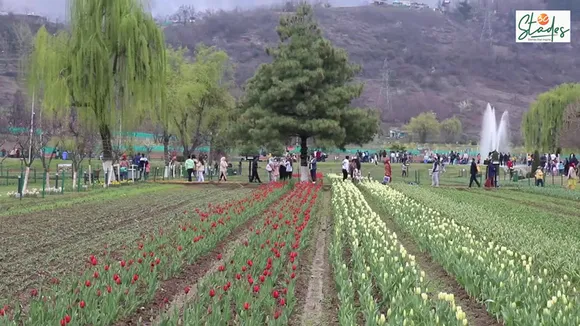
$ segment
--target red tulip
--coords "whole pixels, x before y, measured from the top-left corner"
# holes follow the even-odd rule
[[[5,314],[5,313],[4,309],[0,309],[0,317],[4,316]]]
[[[292,279],[296,278],[295,277],[295,273],[292,273],[291,276]]]
[[[217,255],[217,259],[220,260],[222,259],[222,254],[221,253]]]
[[[119,278],[115,280],[116,284],[119,285],[121,284],[121,279]]]
[[[279,302],[280,305],[283,306],[285,305],[285,299],[283,298],[281,298]]]
[[[281,313],[278,309],[274,314],[274,319],[278,319],[280,317]]]
[[[292,270],[296,270],[297,266],[296,265],[292,265]]]
[[[239,280],[241,279],[241,274],[236,274],[236,279]]]
[[[33,297],[37,296],[38,295],[38,291],[36,289],[32,289],[30,292],[30,296]]]
[[[259,280],[260,278],[260,282],[263,282],[261,283],[265,282],[265,276],[264,275],[260,275]]]
[[[85,303],[85,302],[81,300],[79,304],[79,306],[82,310],[84,308],[86,304]]]
[[[138,274],[134,274],[133,279],[133,281],[136,281],[134,282],[138,281],[139,277],[139,275]]]
[[[96,270],[93,275],[94,278],[99,278],[99,274]]]
[[[243,306],[244,308],[244,310],[249,310],[250,306],[251,305],[247,302],[245,302]]]
[[[252,285],[254,281],[253,278],[249,277],[248,279],[248,283],[251,285]]]
[[[67,324],[70,323],[71,319],[71,316],[69,315],[65,315],[64,319]]]
[[[277,299],[279,296],[279,292],[275,290],[274,290],[272,294],[273,298]]]
[[[253,287],[253,291],[256,293],[259,292],[260,288],[258,285],[256,285]]]
[[[112,290],[111,286],[107,286],[107,292],[110,293],[111,293]]]
[[[101,290],[97,290],[96,294],[97,296],[101,296]]]
[[[123,260],[121,260],[120,263],[121,267],[125,267],[126,266],[126,262]]]
[[[187,294],[190,292],[190,287],[188,286],[186,286],[184,290],[186,295]]]
[[[91,285],[91,284],[90,280],[86,280],[85,282],[85,286],[88,287],[92,286]]]
[[[109,265],[105,265],[104,268],[105,271],[108,271],[109,269]]]
[[[60,323],[61,326],[65,326],[66,324],[66,322],[63,318],[62,320],[61,318]]]
[[[178,251],[182,251],[182,246],[178,246],[177,249]]]
[[[253,265],[253,261],[252,260],[248,260],[247,263],[248,266],[252,267]]]
[[[212,288],[209,292],[210,297],[214,297],[215,295],[215,290],[213,289]]]

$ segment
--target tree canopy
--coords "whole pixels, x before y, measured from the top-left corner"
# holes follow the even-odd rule
[[[43,107],[61,113],[64,118],[69,114],[72,107],[80,108],[78,117],[95,120],[103,143],[103,156],[105,161],[112,160],[111,132],[112,126],[120,121],[131,123],[139,110],[159,101],[162,96],[162,85],[165,81],[165,46],[162,33],[150,16],[146,14],[138,0],[75,0],[70,2],[70,31],[62,31],[54,36],[49,34],[45,28],[41,28],[37,33],[29,70],[29,85],[32,92],[43,95]]]
[[[201,145],[210,141],[228,128],[231,122],[230,117],[235,106],[235,100],[229,92],[233,81],[233,69],[229,57],[224,51],[202,45],[197,48],[194,62],[189,62],[185,57],[185,49],[169,52],[169,76],[173,78],[166,83],[169,109],[171,107],[172,127],[178,135],[184,149],[184,157],[194,151]]]
[[[566,108],[580,99],[580,84],[563,84],[547,92],[540,94],[535,102],[531,104],[530,108],[524,115],[522,121],[522,130],[524,137],[526,147],[531,150],[535,149],[553,152],[556,148],[560,147],[559,140],[560,131],[564,124],[564,113]]]
[[[378,129],[378,116],[374,110],[350,107],[352,100],[360,96],[363,88],[362,84],[354,82],[354,78],[361,68],[350,63],[347,53],[342,49],[334,47],[330,41],[324,38],[321,31],[314,18],[312,6],[303,3],[294,13],[285,15],[281,18],[277,30],[280,40],[277,47],[267,49],[267,53],[273,58],[272,62],[260,66],[252,79],[247,83],[245,96],[242,102],[243,113],[240,119],[240,135],[244,134],[248,135],[247,140],[261,144],[270,140],[277,140],[283,142],[292,137],[300,137],[301,147],[301,165],[305,168],[308,153],[307,140],[312,137],[322,141],[329,142],[341,148],[350,143],[361,144],[372,140]]]
[[[447,143],[453,143],[458,141],[462,134],[463,130],[461,121],[456,116],[443,120],[440,125],[442,140]]]
[[[431,112],[425,112],[420,114],[416,117],[411,118],[410,122],[405,126],[406,130],[411,133],[413,138],[418,140],[420,143],[424,143],[428,142],[428,139],[435,139],[439,135],[440,129],[440,124],[434,112],[430,111]]]

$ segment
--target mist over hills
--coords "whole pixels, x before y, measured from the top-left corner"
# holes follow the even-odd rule
[[[197,11],[216,10],[250,9],[264,6],[281,5],[287,2],[282,0],[142,0],[152,12],[153,16],[164,16],[174,14],[181,5],[192,5]],[[67,4],[69,0],[0,0],[0,10],[4,11],[25,14],[32,13],[50,18],[52,20],[64,20],[66,16]],[[328,2],[334,7],[346,7],[366,5],[370,2],[367,0],[329,0]],[[421,2],[431,6],[435,6],[438,0],[422,0]]]

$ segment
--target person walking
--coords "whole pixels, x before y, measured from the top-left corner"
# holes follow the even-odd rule
[[[227,162],[225,157],[221,157],[219,166],[220,176],[218,181],[227,181],[227,176],[228,162]]]
[[[481,185],[477,179],[477,175],[479,174],[479,170],[477,167],[477,163],[475,163],[475,158],[471,159],[471,167],[469,171],[469,176],[470,174],[469,181],[469,187],[470,189],[473,184],[474,181],[476,183],[478,188],[481,188]]]
[[[568,188],[571,190],[575,190],[576,186],[576,175],[575,164],[570,162],[567,175],[568,181]]]
[[[474,158],[473,158],[471,163],[470,172],[470,177],[469,188],[471,188],[474,181],[476,183],[478,187],[481,187],[481,185],[477,179],[477,176],[479,173],[478,167],[476,163]]]
[[[285,164],[286,170],[285,168],[286,174],[286,176],[288,180],[290,180],[292,179],[293,167],[292,163],[292,159],[289,155],[286,159]]]
[[[312,155],[312,158],[310,162],[310,173],[312,181],[315,185],[316,181],[317,165],[317,159],[315,155]]]
[[[441,160],[439,156],[437,156],[433,164],[431,173],[432,179],[432,186],[437,187],[439,187],[439,178],[440,164],[440,160]]]
[[[347,180],[349,173],[349,167],[350,163],[349,160],[349,156],[345,156],[347,157],[342,161],[342,167],[343,181]]]
[[[392,168],[390,163],[390,159],[387,157],[386,156],[384,163],[384,173],[383,184],[385,185],[391,182],[392,174]]]
[[[261,183],[262,183],[259,176],[258,171],[258,166],[259,158],[260,157],[256,156],[253,161],[251,169],[251,177],[250,182],[258,181],[256,182]]]
[[[200,158],[196,165],[197,177],[197,182],[204,182],[205,163],[203,159],[203,158],[200,157]]]
[[[188,178],[188,182],[192,182],[192,176],[194,171],[195,163],[195,162],[191,156],[191,154],[185,162],[185,167],[187,172]]]

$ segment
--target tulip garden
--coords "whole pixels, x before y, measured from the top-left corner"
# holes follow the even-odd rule
[[[369,179],[358,184],[343,181],[341,176],[328,174],[317,183],[269,183],[252,190],[232,191],[213,189],[197,193],[198,201],[185,204],[190,195],[183,192],[162,200],[136,204],[144,207],[155,207],[173,214],[167,223],[146,219],[149,228],[114,250],[115,241],[94,235],[104,246],[95,251],[89,243],[66,249],[73,256],[83,253],[56,277],[45,278],[42,282],[19,280],[17,286],[3,280],[0,286],[17,294],[0,298],[0,325],[299,325],[371,325],[580,325],[580,296],[577,291],[580,275],[578,210],[580,205],[573,194],[555,189],[512,189],[500,191],[476,191],[452,188],[435,189],[399,183],[386,186]],[[125,214],[138,208],[129,204],[136,195],[114,201],[102,194],[102,200],[112,202],[104,212],[110,215],[116,210]],[[325,303],[309,302],[305,295],[315,280],[323,281]],[[317,278],[313,252],[323,248],[328,278]],[[36,239],[37,246],[23,244],[22,259],[40,244],[48,247],[57,240],[46,233]],[[4,217],[32,222],[41,211],[23,212],[16,208]],[[323,320],[310,320],[307,315],[317,303],[332,318]],[[5,256],[8,275],[17,276],[11,269],[16,257]],[[158,192],[170,186],[138,190],[145,197],[152,191]],[[32,254],[31,259],[50,267],[53,263]],[[317,238],[326,233],[326,244],[316,249]],[[8,236],[2,240],[10,247],[16,247],[15,238]],[[49,223],[71,222],[68,218],[56,216]],[[445,280],[432,271],[434,265],[445,272]],[[442,286],[444,282],[454,282],[461,290]],[[75,199],[85,210],[92,203]],[[324,213],[330,220],[328,226],[320,224]],[[484,317],[473,311],[474,306],[480,307]]]

